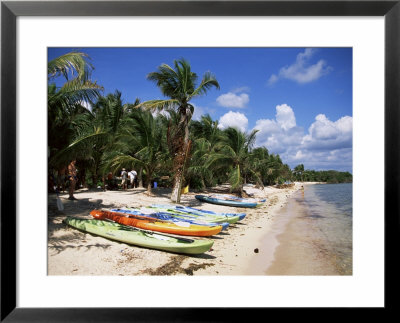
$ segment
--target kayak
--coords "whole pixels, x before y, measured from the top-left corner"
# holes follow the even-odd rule
[[[230,199],[222,198],[223,197],[219,198],[209,196],[201,195],[195,195],[196,199],[201,201],[214,204],[221,205],[236,207],[249,208],[254,208],[260,205],[256,202],[248,202]]]
[[[260,204],[265,202],[266,200],[266,199],[248,198],[241,198],[233,195],[223,194],[213,194],[208,196],[210,196],[210,197],[223,199],[244,202],[256,203]]]
[[[192,216],[188,215],[182,215],[165,212],[160,212],[154,209],[148,208],[126,208],[120,209],[122,208],[111,209],[112,213],[113,212],[121,213],[129,215],[138,215],[142,217],[147,217],[151,219],[158,219],[164,221],[176,223],[179,225],[183,222],[187,222],[193,224],[201,225],[206,226],[216,226],[221,225],[223,230],[227,229],[230,224],[226,222],[222,223],[218,223],[202,220]]]
[[[218,223],[223,222],[227,222],[231,224],[243,219],[247,215],[244,213],[219,213],[207,210],[203,210],[184,206],[174,205],[157,205],[156,204],[149,206],[156,210],[176,214],[189,215],[202,218],[200,219],[206,219],[210,221]]]
[[[219,233],[223,229],[220,225],[211,227],[198,225],[187,223],[182,223],[180,224],[153,219],[136,215],[127,216],[120,213],[102,210],[94,210],[89,213],[95,218],[101,220],[108,219],[121,224],[148,230],[181,235],[200,236],[211,236]]]
[[[213,244],[212,240],[189,239],[176,237],[172,237],[167,235],[147,231],[125,226],[117,223],[91,219],[81,219],[70,217],[68,217],[63,221],[67,224],[77,229],[113,240],[117,241],[142,247],[160,250],[177,253],[188,254],[201,254],[210,250]]]
[[[238,216],[241,221],[246,215],[246,213],[237,213],[221,212],[217,212],[209,210],[199,209],[186,206],[178,205],[162,205],[155,204],[151,205],[152,208],[169,209],[179,211],[184,213],[200,215],[209,215],[213,216],[230,217],[234,217]]]

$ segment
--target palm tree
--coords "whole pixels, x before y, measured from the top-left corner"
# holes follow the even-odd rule
[[[267,169],[267,175],[265,179],[264,180],[268,186],[269,185],[276,184],[280,175],[281,170],[282,166],[282,161],[279,155],[270,154],[267,161],[266,165]]]
[[[160,65],[157,71],[148,74],[147,79],[154,81],[168,99],[160,100],[152,100],[144,102],[140,105],[150,109],[156,109],[161,110],[169,108],[176,110],[179,116],[179,121],[172,139],[174,146],[173,152],[174,168],[174,180],[171,198],[172,202],[179,203],[180,201],[181,189],[184,172],[184,167],[187,160],[187,155],[189,148],[189,123],[194,111],[194,106],[189,103],[195,97],[206,94],[212,87],[219,89],[219,84],[213,75],[209,72],[205,73],[198,87],[196,83],[198,77],[196,73],[192,72],[190,64],[184,59],[174,60],[174,67],[164,64]]]
[[[161,119],[153,117],[152,113],[148,111],[144,111],[140,109],[136,109],[130,116],[130,127],[119,137],[119,141],[114,146],[114,151],[113,156],[109,156],[108,166],[115,170],[124,166],[132,169],[135,167],[141,167],[145,170],[147,179],[147,193],[150,195],[152,191],[151,185],[154,173],[165,164],[165,159],[168,158],[166,152],[165,135],[160,131]]]
[[[48,62],[48,80],[49,84],[48,93],[48,108],[54,117],[54,121],[57,121],[57,117],[64,118],[66,113],[70,112],[78,105],[83,106],[81,104],[92,103],[100,96],[100,92],[103,88],[90,80],[91,72],[93,70],[93,66],[88,61],[89,58],[87,54],[78,52],[71,52],[56,58]],[[51,83],[55,78],[63,75],[66,81],[61,87],[57,88],[54,83]]]
[[[90,112],[84,105],[92,104],[100,95],[102,88],[94,82],[90,81],[91,72],[93,67],[88,61],[89,57],[85,53],[71,52],[56,58],[48,62],[48,136],[49,142],[50,160],[70,143],[76,127],[76,119],[81,115]],[[53,82],[55,78],[60,76],[64,77],[65,82],[61,87],[57,87]],[[58,158],[58,165],[52,163],[55,167],[65,163],[74,158],[73,156],[64,156],[65,160]]]
[[[267,148],[265,147],[256,147],[252,152],[250,156],[250,161],[252,169],[258,173],[260,177],[261,180],[259,184],[262,188],[266,183],[266,179],[268,175],[271,172],[268,163],[269,157],[269,153]]]
[[[212,149],[211,145],[205,138],[195,139],[193,150],[191,154],[190,163],[187,169],[186,178],[187,181],[191,186],[203,189],[207,186],[212,186],[213,174],[211,169],[206,167],[206,163],[208,159]]]
[[[255,141],[257,130],[253,130],[249,135],[235,128],[230,127],[224,130],[225,137],[223,141],[215,146],[215,150],[210,156],[207,162],[206,166],[218,170],[224,170],[229,172],[229,180],[231,184],[231,190],[237,192],[241,197],[243,194],[243,185],[245,182],[245,175],[246,173],[250,174],[260,182],[260,176],[252,169],[250,159],[250,151]]]
[[[303,181],[303,179],[304,165],[302,164],[300,164],[296,166],[293,171],[298,181],[299,180]]]
[[[218,129],[218,120],[213,121],[211,117],[208,113],[207,115],[202,115],[199,121],[192,121],[190,125],[190,130],[193,136],[196,140],[200,139],[204,139],[208,141],[212,147],[219,141],[223,138],[222,130]]]
[[[81,160],[85,160],[89,167],[92,177],[93,185],[96,186],[100,175],[103,179],[103,188],[105,183],[104,178],[106,170],[103,166],[107,161],[107,153],[115,149],[115,145],[121,135],[129,125],[127,106],[122,104],[121,92],[117,91],[113,94],[109,94],[105,97],[100,97],[93,105],[92,110],[80,115],[76,118],[74,130],[74,137],[71,143],[53,158],[56,160],[65,156],[74,156]]]
[[[218,121],[213,121],[209,114],[201,116],[200,121],[191,121],[190,126],[191,139],[194,144],[191,152],[190,163],[187,169],[187,173],[185,175],[188,182],[190,182],[191,186],[203,189],[207,186],[212,186],[216,181],[217,177],[213,175],[213,171],[205,166],[214,146],[223,139],[223,133],[218,127]]]

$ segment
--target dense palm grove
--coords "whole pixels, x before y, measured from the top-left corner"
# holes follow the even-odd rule
[[[304,165],[299,165],[292,171],[288,165],[283,163],[279,155],[271,154],[266,147],[254,147],[257,132],[245,133],[233,128],[221,130],[217,122],[208,115],[202,116],[200,120],[192,120],[194,107],[189,100],[206,93],[214,88],[219,89],[219,83],[211,73],[205,73],[199,83],[197,73],[192,72],[189,63],[183,59],[175,61],[173,67],[164,64],[146,77],[157,85],[167,99],[142,102],[123,103],[120,92],[103,95],[103,88],[89,79],[93,67],[84,53],[72,52],[48,62],[48,140],[49,176],[50,180],[72,160],[77,160],[78,184],[84,187],[105,187],[106,177],[110,172],[118,177],[122,168],[137,170],[140,183],[151,193],[153,182],[172,188],[171,201],[179,202],[182,187],[188,186],[199,190],[219,184],[229,182],[233,191],[243,195],[243,185],[249,182],[261,187],[267,185],[280,184],[290,181],[352,182],[352,174],[345,172],[304,170]],[[66,79],[62,87],[56,87],[53,80],[57,77],[62,77]]]

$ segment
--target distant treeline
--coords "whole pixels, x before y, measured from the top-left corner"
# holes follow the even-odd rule
[[[339,183],[352,183],[352,174],[348,172],[342,172],[334,170],[319,171],[311,170],[304,170],[304,166],[301,164],[294,168],[293,173],[293,177],[296,181],[315,182]]]

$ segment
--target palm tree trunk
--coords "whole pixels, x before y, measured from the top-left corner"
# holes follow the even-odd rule
[[[148,180],[147,185],[147,194],[150,195],[152,194],[151,180]]]
[[[96,188],[97,188],[97,182],[98,176],[97,178],[97,173],[96,173],[92,175],[93,187]]]
[[[184,168],[186,153],[186,149],[185,149],[187,145],[183,145],[174,160],[175,167],[175,173],[172,192],[171,197],[171,201],[174,203],[180,203],[181,191],[182,184],[184,173]]]
[[[181,191],[182,174],[176,174],[174,180],[173,188],[171,196],[171,201],[174,203],[180,203]]]
[[[143,176],[142,178],[143,167],[140,167],[138,174],[138,186],[142,188],[144,187],[143,184]]]
[[[182,127],[184,131],[183,141],[177,152],[177,154],[174,159],[174,167],[175,171],[174,182],[171,197],[171,201],[174,203],[180,203],[181,192],[183,176],[184,176],[184,168],[189,147],[189,117],[187,113],[183,113],[185,114],[181,114],[181,118],[178,127]]]
[[[147,169],[146,168],[147,178],[147,193],[148,195],[152,195],[152,172],[151,172]]]

